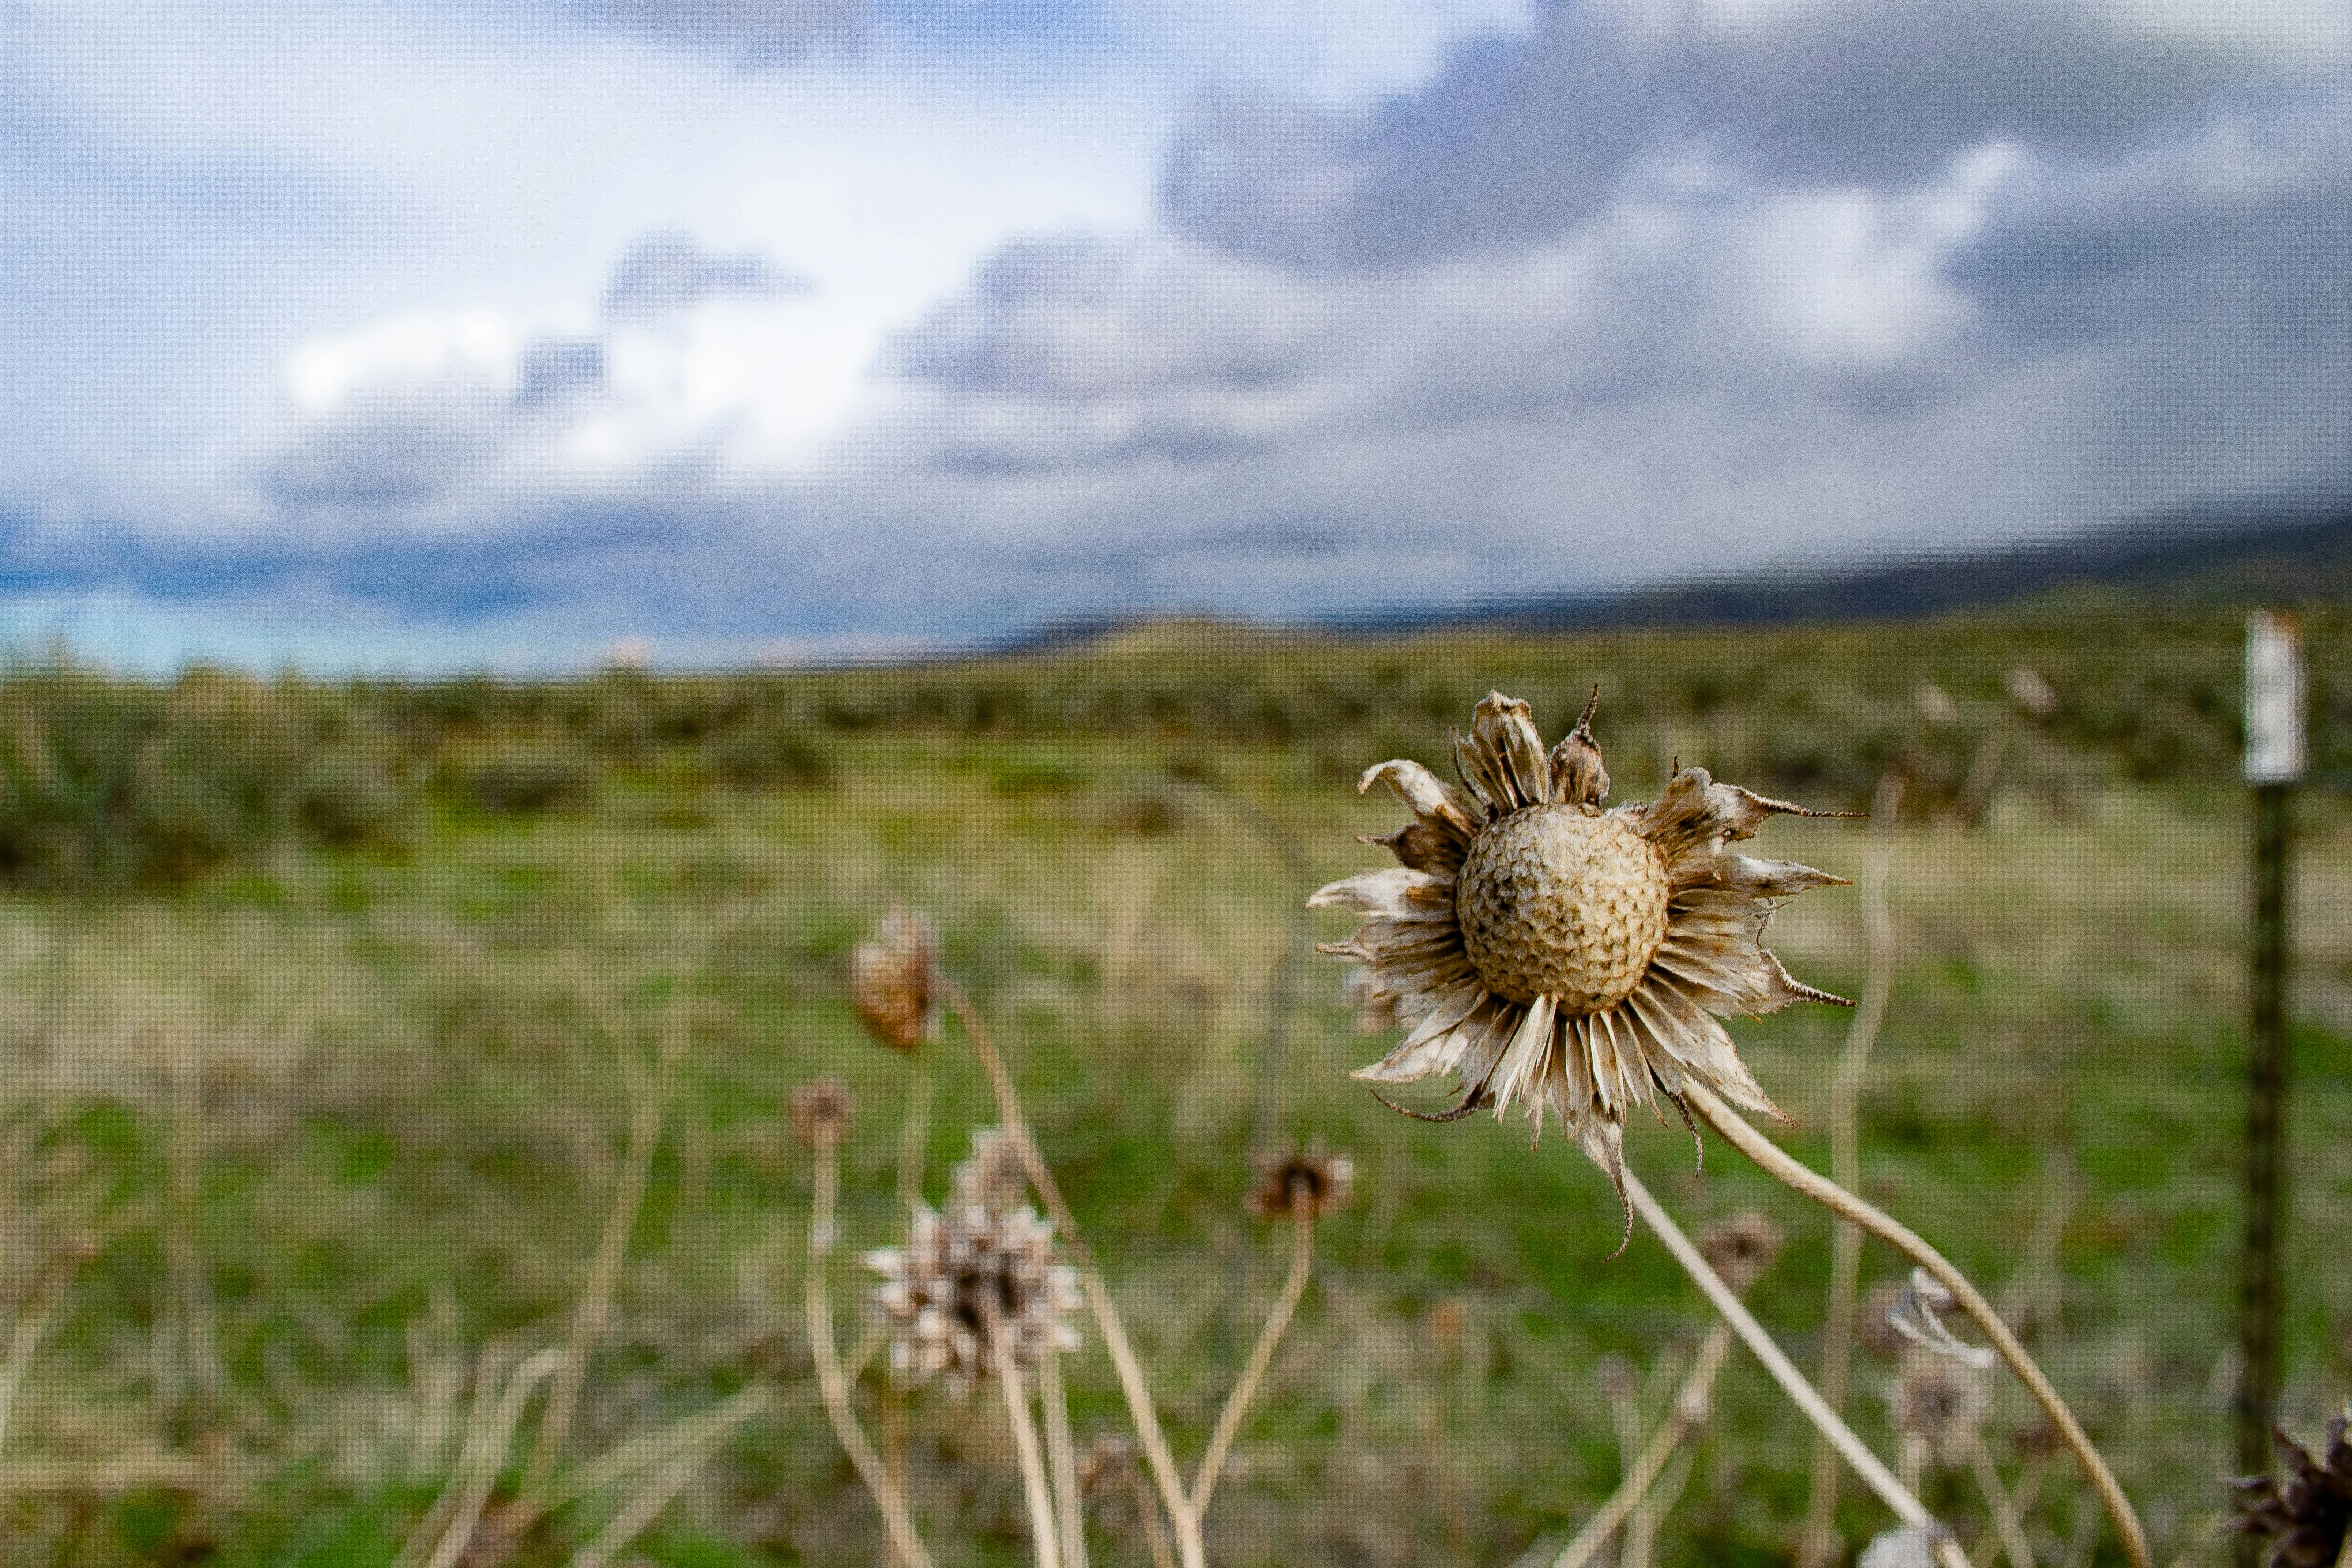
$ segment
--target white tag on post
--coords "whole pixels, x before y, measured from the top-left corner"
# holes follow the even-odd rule
[[[2300,782],[2305,775],[2305,685],[2299,627],[2293,615],[2259,609],[2249,614],[2247,625],[2244,772],[2248,782],[2257,784],[2287,784]]]

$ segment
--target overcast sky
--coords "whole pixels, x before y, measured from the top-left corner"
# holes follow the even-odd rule
[[[152,668],[195,657],[339,668],[564,668],[635,648],[676,664],[856,657],[971,642],[1067,618],[1169,608],[1290,619],[1454,605],[2024,539],[2208,500],[2352,491],[2352,5],[2326,0],[0,0],[0,632]]]

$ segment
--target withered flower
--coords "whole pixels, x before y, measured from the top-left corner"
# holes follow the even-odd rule
[[[1794,981],[1760,941],[1777,900],[1845,879],[1794,863],[1751,858],[1727,850],[1775,815],[1830,816],[1713,781],[1702,767],[1680,769],[1654,801],[1603,810],[1610,782],[1590,725],[1598,691],[1573,731],[1547,755],[1527,703],[1493,692],[1477,705],[1471,736],[1454,736],[1459,790],[1412,760],[1387,761],[1366,771],[1359,788],[1385,781],[1417,817],[1396,833],[1367,838],[1391,848],[1402,866],[1327,885],[1308,903],[1352,908],[1366,921],[1349,941],[1324,948],[1365,965],[1409,1033],[1387,1058],[1354,1075],[1387,1084],[1454,1073],[1462,1092],[1444,1120],[1524,1101],[1538,1132],[1548,1106],[1621,1189],[1622,1125],[1634,1106],[1681,1100],[1685,1084],[1696,1081],[1745,1109],[1779,1116],[1715,1016],[1763,1014],[1801,1000],[1851,1005]]]
[[[829,1075],[797,1086],[788,1096],[788,1113],[792,1132],[801,1142],[814,1148],[837,1146],[847,1138],[855,1112],[856,1098],[844,1079],[837,1075]]]
[[[855,950],[850,965],[850,997],[869,1032],[881,1043],[903,1053],[910,1053],[935,1031],[940,994],[937,935],[928,918],[903,906],[891,909],[882,919],[872,936]]]
[[[2325,1441],[2317,1454],[2299,1443],[2282,1426],[2274,1431],[2274,1441],[2284,1472],[2236,1480],[2237,1511],[2225,1528],[2229,1532],[2252,1536],[2272,1542],[2265,1562],[2272,1568],[2334,1568],[2344,1554],[2352,1527],[2352,1402],[2348,1402],[2328,1424]]]
[[[1302,1147],[1295,1143],[1284,1151],[1258,1156],[1255,1162],[1258,1178],[1245,1200],[1249,1214],[1268,1224],[1293,1215],[1294,1193],[1304,1200],[1310,1215],[1319,1220],[1339,1208],[1351,1194],[1355,1164],[1347,1155],[1330,1152],[1319,1135]]]
[[[999,1127],[984,1126],[971,1131],[971,1153],[951,1170],[949,1209],[976,1206],[995,1213],[1024,1204],[1030,1192],[1028,1173],[1014,1140]]]
[[[1931,1354],[1907,1357],[1899,1374],[1886,1386],[1890,1415],[1896,1428],[1923,1441],[1941,1463],[1954,1466],[1966,1461],[1970,1440],[1987,1414],[1990,1399],[1983,1377],[1958,1363]]]
[[[1777,1258],[1786,1240],[1782,1229],[1759,1211],[1747,1208],[1706,1226],[1698,1232],[1695,1241],[1703,1257],[1735,1294],[1744,1295]]]
[[[872,1299],[898,1325],[892,1341],[892,1368],[912,1384],[944,1373],[952,1390],[968,1393],[993,1372],[986,1318],[992,1307],[1004,1326],[1013,1359],[1024,1365],[1036,1365],[1050,1350],[1074,1350],[1082,1342],[1067,1318],[1083,1303],[1076,1271],[1061,1261],[1052,1226],[1026,1206],[1000,1213],[971,1205],[943,1213],[919,1205],[905,1247],[878,1249],[866,1254],[865,1265],[883,1278]]]
[[[1133,1440],[1113,1435],[1093,1438],[1076,1457],[1075,1470],[1080,1496],[1090,1500],[1108,1494],[1122,1482],[1133,1460],[1135,1450]]]

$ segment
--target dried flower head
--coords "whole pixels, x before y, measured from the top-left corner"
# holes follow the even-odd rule
[[[899,1325],[892,1341],[892,1366],[898,1374],[915,1384],[944,1373],[951,1387],[964,1393],[987,1379],[992,1367],[987,1321],[992,1308],[1002,1321],[1015,1362],[1034,1366],[1049,1350],[1074,1350],[1081,1341],[1067,1318],[1082,1304],[1076,1271],[1061,1261],[1052,1226],[1026,1206],[1000,1213],[971,1205],[943,1213],[919,1205],[906,1247],[870,1251],[865,1264],[883,1278],[873,1300]]]
[[[1133,1460],[1135,1450],[1133,1440],[1113,1435],[1093,1438],[1076,1457],[1076,1477],[1080,1496],[1091,1500],[1107,1495],[1121,1484]]]
[[[2231,1482],[2238,1493],[2237,1510],[2226,1528],[2230,1532],[2252,1536],[2272,1542],[2265,1563],[2273,1568],[2332,1568],[2342,1558],[2352,1532],[2352,1401],[2347,1404],[2328,1424],[2325,1444],[2317,1454],[2304,1447],[2281,1427],[2274,1432],[2274,1443],[2285,1471]]]
[[[1342,983],[1339,999],[1343,1007],[1352,1010],[1354,1026],[1359,1033],[1370,1034],[1382,1032],[1394,1026],[1397,1021],[1392,996],[1381,987],[1374,972],[1358,965],[1349,969]]]
[[[1887,1279],[1875,1283],[1865,1292],[1855,1313],[1855,1337],[1864,1349],[1883,1358],[1894,1359],[1903,1351],[1908,1341],[1894,1322],[1896,1312],[1904,1308],[1908,1299],[1908,1288],[1902,1280]]]
[[[911,1052],[934,1031],[939,999],[938,938],[928,918],[903,907],[894,907],[879,922],[873,935],[854,951],[850,966],[850,996],[867,1028],[878,1041],[900,1052]]]
[[[1245,1200],[1252,1216],[1269,1223],[1293,1215],[1294,1194],[1314,1218],[1324,1218],[1344,1204],[1352,1192],[1354,1163],[1348,1156],[1330,1152],[1319,1135],[1303,1146],[1294,1143],[1283,1152],[1258,1156],[1255,1162],[1258,1178]]]
[[[1984,1377],[1958,1363],[1936,1356],[1909,1357],[1887,1388],[1890,1416],[1896,1429],[1922,1440],[1945,1465],[1964,1463],[1971,1436],[1981,1425],[1990,1402]]]
[[[847,1139],[855,1111],[855,1096],[840,1075],[829,1075],[797,1086],[788,1096],[788,1111],[792,1132],[801,1142],[812,1147],[835,1147]]]
[[[1727,850],[1775,815],[1827,816],[1713,781],[1704,768],[1680,769],[1654,802],[1602,810],[1610,782],[1590,725],[1598,692],[1572,731],[1547,756],[1527,703],[1493,692],[1477,705],[1471,737],[1454,736],[1459,790],[1411,760],[1382,762],[1361,775],[1360,789],[1385,781],[1417,817],[1398,832],[1366,839],[1390,847],[1402,866],[1331,883],[1308,903],[1350,907],[1366,921],[1349,941],[1324,948],[1366,965],[1409,1033],[1388,1057],[1354,1076],[1386,1083],[1458,1074],[1461,1096],[1444,1120],[1524,1102],[1538,1132],[1548,1105],[1622,1191],[1622,1130],[1631,1110],[1664,1097],[1680,1106],[1685,1083],[1698,1082],[1743,1108],[1779,1116],[1715,1016],[1764,1014],[1800,1000],[1851,1004],[1795,982],[1760,941],[1776,900],[1845,880],[1794,863],[1751,858]]]
[[[996,1126],[982,1126],[972,1131],[970,1155],[952,1169],[949,1208],[978,1207],[1000,1213],[1025,1203],[1030,1193],[1028,1173],[1013,1138]]]
[[[1740,1210],[1699,1230],[1696,1246],[1715,1271],[1736,1294],[1744,1295],[1776,1259],[1786,1239],[1782,1229],[1758,1210]]]

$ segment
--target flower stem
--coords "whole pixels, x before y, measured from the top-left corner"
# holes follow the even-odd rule
[[[808,1334],[823,1403],[841,1444],[876,1502],[887,1534],[905,1568],[932,1568],[932,1561],[917,1531],[902,1495],[857,1424],[834,1334],[826,1272],[833,1243],[839,1176],[838,1147],[826,1142],[817,1152],[803,1289]]]
[[[2035,1568],[2030,1543],[2025,1539],[2010,1494],[2000,1477],[1997,1467],[1980,1431],[1972,1427],[1967,1433],[1968,1460],[1992,1516],[1995,1531],[2014,1568]]]
[[[1089,1568],[1084,1531],[1084,1510],[1078,1485],[1066,1384],[1062,1375],[1059,1352],[1048,1346],[1039,1365],[1040,1394],[1049,1471],[1054,1489],[1065,1568]]]
[[[1623,1172],[1626,1194],[1636,1213],[1648,1225],[1802,1414],[1834,1444],[1844,1461],[1878,1495],[1903,1525],[1926,1532],[1936,1543],[1937,1561],[1947,1568],[1965,1568],[1966,1561],[1948,1531],[1824,1403],[1777,1344],[1704,1258],[1631,1168]]]
[[[1553,1561],[1552,1568],[1583,1568],[1648,1494],[1670,1458],[1700,1420],[1714,1383],[1729,1351],[1734,1331],[1720,1318],[1710,1326],[1666,1415],[1612,1496]]]
[[[1850,1189],[1860,1186],[1858,1104],[1865,1075],[1891,996],[1894,976],[1894,931],[1886,896],[1892,837],[1904,791],[1904,775],[1892,770],[1882,776],[1871,804],[1872,835],[1862,863],[1860,896],[1867,964],[1863,994],[1832,1079],[1827,1120],[1834,1178]],[[1819,1387],[1830,1408],[1842,1412],[1848,1382],[1862,1249],[1862,1231],[1842,1220],[1834,1227],[1832,1275],[1823,1327]],[[1796,1568],[1821,1568],[1831,1545],[1841,1470],[1833,1447],[1817,1433],[1814,1444],[1807,1517],[1799,1546]]]
[[[991,1352],[991,1359],[1014,1440],[1029,1515],[1034,1552],[1038,1568],[1060,1568],[1059,1529],[1036,1428],[1029,1408],[1026,1393],[992,1289],[980,1292],[980,1307]]]
[[[1205,1553],[1199,1525],[1187,1502],[1181,1477],[1160,1426],[1148,1385],[1103,1277],[1032,1135],[1009,1073],[983,1020],[961,986],[948,979],[942,987],[989,1079],[1005,1132],[1012,1138],[1031,1181],[1071,1250],[1093,1313],[1117,1373],[1153,1477],[1175,1533],[1181,1568],[1205,1568]]]
[[[2000,1317],[1958,1268],[1906,1226],[1788,1155],[1695,1080],[1685,1083],[1685,1097],[1693,1112],[1776,1179],[1897,1248],[1948,1288],[1958,1303],[2035,1398],[2063,1441],[2074,1452],[2101,1499],[2133,1568],[2155,1568],[2137,1515],[2105,1462],[2072,1412]]]
[[[1315,1219],[1311,1199],[1295,1188],[1292,1194],[1292,1249],[1287,1277],[1240,1375],[1223,1407],[1195,1479],[1189,1505],[1196,1519],[1204,1519],[1220,1474],[1248,1407],[1288,1325],[1311,1275]]]

